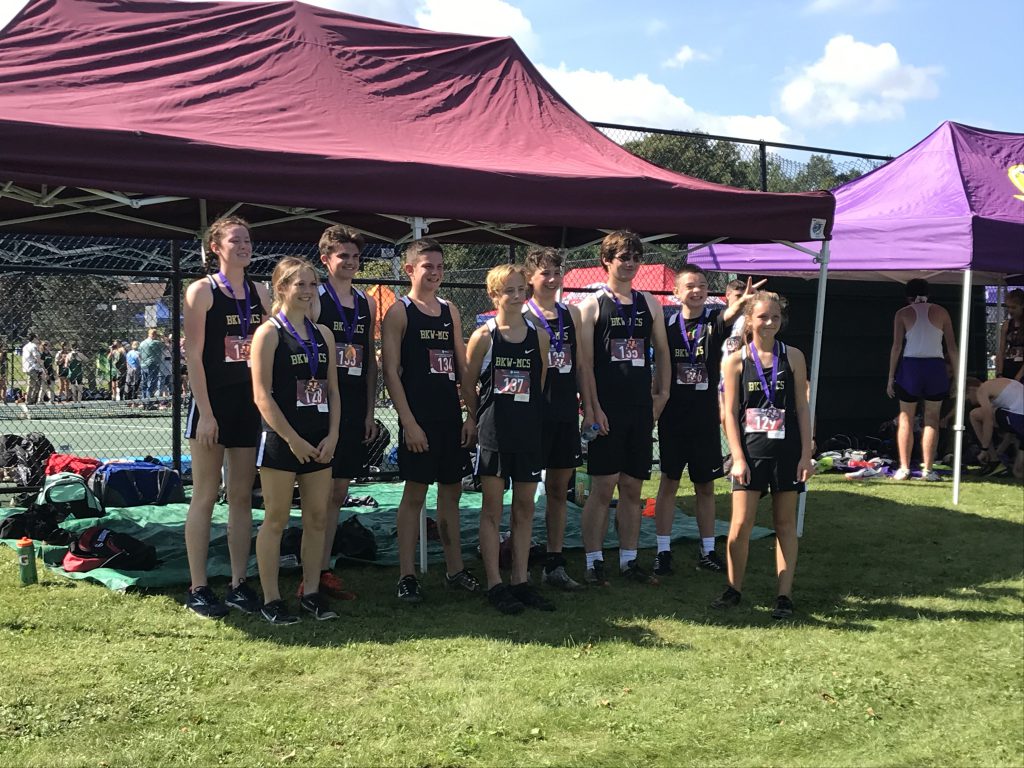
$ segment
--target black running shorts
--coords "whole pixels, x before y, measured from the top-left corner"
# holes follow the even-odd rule
[[[801,492],[805,491],[805,484],[797,480],[798,459],[791,457],[776,459],[747,459],[747,463],[750,470],[750,482],[746,484],[740,484],[733,478],[732,491],[753,491],[777,493],[792,491]]]
[[[653,454],[653,414],[649,407],[613,412],[605,411],[609,424],[609,435],[599,436],[590,443],[588,449],[588,474],[597,476],[623,473],[638,479],[650,479]]]
[[[254,448],[260,444],[262,425],[260,414],[254,402],[251,384],[247,383],[239,386],[210,390],[209,397],[213,413],[218,425],[218,443],[226,448]],[[194,398],[190,398],[185,433],[186,439],[194,439],[197,433],[200,417]]]
[[[541,481],[541,472],[544,467],[539,454],[535,453],[521,453],[491,451],[477,447],[475,458],[474,474],[483,477],[496,477],[503,478],[512,482],[535,483]]]
[[[658,429],[660,467],[663,474],[675,481],[680,481],[684,468],[688,469],[689,478],[694,483],[705,483],[724,476],[719,422],[705,419],[703,423],[688,419],[677,413],[666,411],[659,420]]]
[[[577,421],[565,422],[546,421],[542,425],[542,445],[541,452],[542,467],[546,469],[575,469],[582,464],[580,430]]]
[[[270,430],[264,430],[262,434],[256,461],[257,467],[279,470],[299,474],[309,474],[331,468],[330,464],[311,462],[301,463],[292,452],[287,442],[276,433]],[[328,434],[325,430],[320,433],[302,436],[311,444],[315,446]]]
[[[461,446],[461,421],[454,419],[448,421],[420,423],[420,427],[426,432],[429,448],[426,453],[413,453],[407,449],[403,429],[399,428],[398,460],[400,479],[429,485],[433,483],[445,484],[460,483],[463,477],[471,472],[468,450]]]
[[[365,431],[364,421],[353,421],[340,424],[339,438],[334,457],[332,468],[332,478],[337,479],[346,479],[363,478],[369,476],[367,447],[363,442]]]

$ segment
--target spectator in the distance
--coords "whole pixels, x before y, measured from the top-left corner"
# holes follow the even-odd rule
[[[159,333],[156,329],[150,329],[147,338],[139,345],[139,352],[141,364],[142,397],[146,399],[155,398],[159,392],[160,382],[160,375],[163,359],[164,346],[160,340]]]
[[[39,348],[39,340],[37,334],[31,334],[29,340],[22,348],[22,366],[28,380],[28,384],[25,405],[35,404],[39,398],[43,380],[44,371],[41,354]]]
[[[125,355],[126,373],[124,398],[127,400],[135,400],[139,395],[139,391],[141,382],[142,370],[141,357],[139,351],[139,342],[133,341],[130,348]]]

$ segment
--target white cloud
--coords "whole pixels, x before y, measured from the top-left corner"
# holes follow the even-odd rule
[[[707,61],[710,57],[706,54],[694,49],[688,45],[683,45],[673,56],[663,62],[662,66],[669,68],[681,68],[692,61]]]
[[[511,36],[532,59],[540,53],[540,41],[529,20],[519,8],[502,0],[420,0],[415,15],[416,25],[433,30],[487,36]]]
[[[658,35],[668,29],[668,25],[665,21],[655,18],[648,21],[645,27],[645,31],[648,36],[653,37]]]
[[[540,71],[559,93],[587,120],[681,130],[700,130],[704,132],[757,140],[782,141],[788,138],[789,127],[773,116],[757,115],[714,115],[696,110],[681,97],[674,94],[664,85],[653,81],[644,72],[627,79],[620,79],[607,72],[582,69],[569,70],[563,62],[556,68],[539,65]]]
[[[938,67],[919,67],[902,63],[895,47],[888,42],[875,46],[857,41],[850,35],[838,35],[827,42],[822,58],[810,65],[783,87],[780,96],[780,104],[783,112],[799,122],[808,124],[851,123],[900,119],[904,114],[904,104],[909,101],[936,98],[940,90],[935,77],[943,71]]]

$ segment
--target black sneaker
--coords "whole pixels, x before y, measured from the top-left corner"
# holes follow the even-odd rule
[[[714,550],[707,553],[698,555],[697,570],[705,570],[713,572],[723,572],[727,569],[725,563],[723,563]]]
[[[228,608],[219,599],[209,586],[204,585],[190,590],[185,602],[185,606],[199,616],[206,618],[222,618],[228,614]]]
[[[445,576],[445,586],[449,589],[460,589],[471,593],[480,591],[480,586],[479,582],[469,569],[465,568],[455,574]]]
[[[776,600],[775,606],[771,614],[773,619],[780,620],[792,617],[794,610],[794,606],[792,600],[787,596],[783,595],[779,595]]]
[[[656,578],[639,567],[636,559],[628,562],[625,567],[620,570],[620,575],[627,580],[638,583],[656,585],[660,582]]]
[[[486,594],[488,601],[499,611],[504,614],[511,615],[522,613],[525,608],[524,604],[514,595],[512,591],[507,585],[500,583],[488,590]]]
[[[673,574],[672,561],[672,555],[671,551],[661,551],[656,554],[654,562],[653,573],[658,576],[665,576]]]
[[[723,592],[721,596],[717,598],[711,603],[711,607],[717,609],[726,609],[735,607],[739,605],[741,600],[741,593],[730,586]]]
[[[234,608],[250,615],[257,613],[261,607],[261,600],[243,579],[237,586],[229,590],[225,597],[224,601],[227,606]]]
[[[261,616],[268,622],[274,625],[290,625],[299,623],[300,618],[294,615],[289,612],[286,605],[282,599],[278,599],[269,603],[265,603],[261,609]]]
[[[520,584],[512,585],[510,590],[514,597],[527,607],[535,608],[542,611],[555,611],[555,605],[541,594],[538,590],[528,583],[524,582]]]
[[[327,600],[319,591],[313,593],[305,594],[300,601],[300,606],[312,614],[318,621],[324,621],[337,618],[338,614],[331,609]]]
[[[586,584],[590,586],[608,586],[609,584],[605,573],[603,560],[595,560],[591,568],[586,569],[584,579]]]
[[[401,601],[412,604],[423,602],[423,595],[418,581],[414,575],[406,575],[400,579],[397,589],[397,596]]]

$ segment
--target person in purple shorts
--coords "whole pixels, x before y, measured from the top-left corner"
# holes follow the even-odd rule
[[[924,279],[912,279],[906,286],[907,305],[895,313],[887,392],[890,398],[898,398],[900,403],[897,432],[897,442],[900,466],[894,476],[897,481],[910,478],[910,458],[913,441],[913,423],[919,401],[924,400],[922,448],[922,478],[931,481],[940,479],[932,468],[937,444],[940,409],[950,390],[950,378],[947,372],[943,344],[945,340],[946,353],[953,364],[953,376],[955,380],[958,353],[950,317],[946,309],[928,302],[929,286]]]

